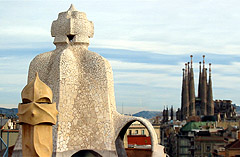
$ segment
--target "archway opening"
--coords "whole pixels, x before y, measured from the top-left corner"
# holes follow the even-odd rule
[[[92,150],[81,150],[71,156],[72,157],[103,157],[101,155],[96,152]]]
[[[116,147],[117,151],[119,157],[126,157],[126,156],[130,157],[139,156],[151,156],[152,152],[152,142],[151,138],[152,138],[147,127],[144,124],[137,120],[135,120],[127,123],[121,130],[115,142]]]

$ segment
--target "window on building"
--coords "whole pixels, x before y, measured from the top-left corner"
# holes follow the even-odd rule
[[[190,146],[190,141],[186,139],[181,139],[180,142],[180,146]]]
[[[211,151],[211,147],[210,146],[206,146],[206,151],[209,152]]]
[[[200,144],[196,144],[195,147],[196,150],[201,150],[201,145]]]
[[[180,148],[180,154],[188,154],[189,152],[189,148]]]
[[[135,130],[135,135],[138,135],[138,130]]]
[[[142,135],[146,134],[145,133],[143,129],[142,131]]]
[[[129,135],[132,135],[132,130],[129,130]]]

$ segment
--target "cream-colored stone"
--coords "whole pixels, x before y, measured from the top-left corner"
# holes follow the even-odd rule
[[[111,66],[107,60],[98,54],[88,50],[89,40],[88,38],[93,36],[93,23],[87,20],[86,13],[78,12],[72,5],[69,10],[60,14],[57,20],[53,22],[51,31],[54,38],[54,44],[57,46],[55,50],[38,55],[32,61],[29,68],[28,82],[32,81],[35,72],[40,73],[40,79],[48,85],[53,90],[53,101],[57,102],[57,107],[59,112],[58,121],[53,129],[54,139],[54,145],[53,150],[55,156],[70,156],[76,152],[85,149],[93,149],[103,156],[117,156],[117,152],[124,151],[116,146],[119,135],[124,126],[135,121],[139,121],[148,128],[151,136],[152,144],[152,151],[164,154],[162,147],[158,147],[158,142],[156,134],[150,122],[142,118],[121,115],[116,110],[114,91],[113,75]],[[22,150],[18,140],[16,150]],[[72,34],[73,40],[69,40],[68,36]],[[153,153],[157,156],[158,153]],[[77,122],[74,120],[78,118]],[[19,138],[21,140],[21,133]]]

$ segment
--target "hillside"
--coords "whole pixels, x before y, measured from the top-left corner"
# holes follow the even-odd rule
[[[156,116],[162,115],[162,112],[158,111],[141,111],[139,112],[134,114],[131,116],[142,117],[148,119],[150,119]],[[18,109],[16,108],[9,109],[7,108],[0,107],[0,114],[6,114],[7,118],[8,117],[12,116],[15,117],[18,111]],[[236,111],[238,114],[239,116],[240,114],[240,106],[236,106],[235,104],[236,110]]]
[[[0,107],[0,114],[6,114],[7,117],[15,117],[18,112],[18,109],[17,108],[7,109],[9,108],[4,108]]]
[[[240,106],[234,106],[236,107],[236,111],[239,116],[240,114]]]
[[[131,116],[142,117],[148,119],[149,119],[162,114],[162,112],[158,111],[141,111],[139,112],[134,114]]]

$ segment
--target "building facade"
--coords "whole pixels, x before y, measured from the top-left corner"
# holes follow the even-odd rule
[[[149,133],[148,129],[143,125],[140,122],[136,121],[130,125],[126,133],[128,135],[126,136],[125,137],[125,138],[130,135],[145,135],[147,137],[151,136],[149,134]],[[160,145],[161,140],[160,142],[160,124],[152,124],[155,131],[157,135],[158,142]]]

